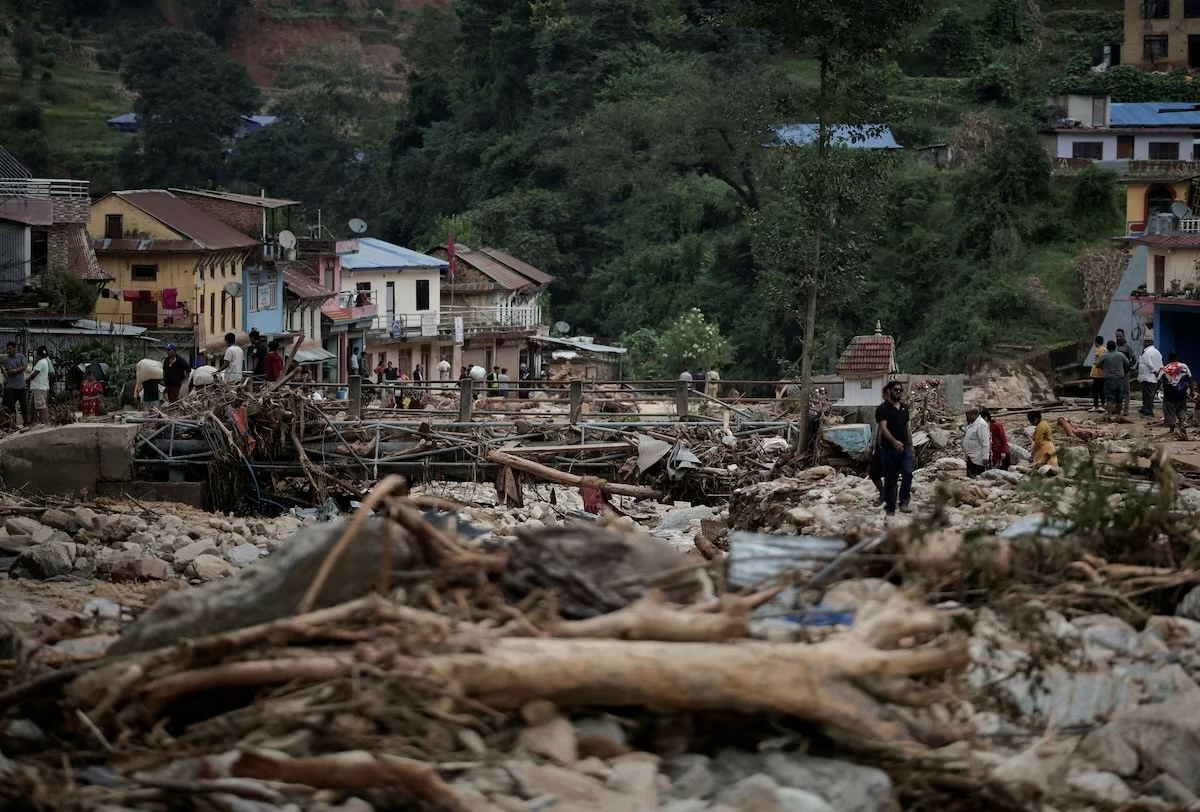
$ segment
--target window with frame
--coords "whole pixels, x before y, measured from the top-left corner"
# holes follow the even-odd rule
[[[1143,19],[1168,19],[1170,15],[1170,5],[1169,0],[1143,0],[1142,5],[1142,15]]]
[[[119,214],[107,214],[105,217],[105,239],[121,239],[123,236],[123,215]]]
[[[1184,0],[1184,18],[1196,18],[1200,17],[1200,0]]]
[[[1179,160],[1179,142],[1151,142],[1148,146],[1148,156],[1150,160],[1172,161]]]
[[[153,282],[157,281],[157,265],[131,265],[131,277],[133,282]]]
[[[430,284],[429,280],[416,280],[416,311],[425,311],[430,309]]]
[[[1143,37],[1143,59],[1150,61],[1166,60],[1168,49],[1168,37],[1165,35],[1154,35]]]
[[[1154,262],[1154,293],[1161,293],[1165,291],[1165,265],[1166,259],[1165,255],[1154,255]]]
[[[278,305],[277,296],[278,277],[276,273],[250,274],[249,305],[250,312],[258,312],[277,309]]]
[[[1103,160],[1103,142],[1081,142],[1077,141],[1072,143],[1072,158],[1084,160]]]

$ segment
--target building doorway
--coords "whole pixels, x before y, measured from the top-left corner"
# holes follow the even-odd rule
[[[1116,155],[1117,159],[1132,159],[1134,152],[1134,136],[1130,135],[1120,135],[1117,140],[1117,148]]]
[[[132,326],[153,329],[158,328],[158,309],[157,304],[153,299],[141,298],[131,302],[132,310]]]

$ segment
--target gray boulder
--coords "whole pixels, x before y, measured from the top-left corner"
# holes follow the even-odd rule
[[[63,544],[56,542],[48,542],[27,549],[21,553],[12,564],[9,571],[9,578],[23,578],[42,580],[70,574],[73,568],[73,559],[68,548]]]

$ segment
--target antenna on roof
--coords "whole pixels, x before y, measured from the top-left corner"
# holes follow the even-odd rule
[[[562,335],[566,335],[570,332],[571,326],[570,324],[564,321],[557,321],[554,326],[556,331]]]
[[[1192,217],[1192,211],[1188,205],[1182,201],[1177,201],[1171,205],[1171,212],[1177,219],[1187,219]]]
[[[277,239],[280,246],[286,250],[290,250],[295,248],[297,244],[297,237],[291,230],[283,230],[278,233]]]
[[[356,217],[351,219],[348,224],[351,231],[356,234],[362,234],[366,232],[368,228],[368,225],[365,220]]]

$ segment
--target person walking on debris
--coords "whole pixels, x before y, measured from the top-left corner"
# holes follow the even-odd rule
[[[94,371],[89,369],[85,380],[80,387],[81,413],[85,416],[93,417],[101,415],[103,384],[97,379]]]
[[[498,380],[499,384],[498,393],[499,397],[503,399],[508,399],[511,379],[506,368],[502,368],[500,372]]]
[[[448,382],[452,367],[449,361],[443,358],[437,365],[438,378],[440,382]]]
[[[1032,442],[1032,463],[1035,468],[1044,465],[1059,467],[1050,423],[1044,419],[1040,411],[1031,411],[1026,414],[1029,424],[1035,427]]]
[[[1147,417],[1154,417],[1154,403],[1155,393],[1158,387],[1158,381],[1163,365],[1161,352],[1153,344],[1153,338],[1147,338],[1144,343],[1145,347],[1138,361],[1138,380],[1140,385],[1142,400],[1140,414]]]
[[[965,431],[962,445],[966,460],[967,476],[973,478],[986,471],[991,451],[991,435],[990,426],[977,409],[971,408],[966,411],[967,426]]]
[[[257,382],[261,382],[265,376],[265,361],[268,350],[268,344],[256,327],[249,332],[250,345],[252,377]]]
[[[284,361],[280,351],[280,345],[278,340],[272,340],[268,345],[268,351],[264,360],[264,377],[266,382],[270,383],[274,383],[278,381],[282,374],[284,366]]]
[[[1092,386],[1093,408],[1089,411],[1096,412],[1102,412],[1105,403],[1104,380],[1104,372],[1100,365],[1103,357],[1107,353],[1103,337],[1097,334],[1094,341],[1095,355],[1090,375]]]
[[[522,363],[519,367],[518,382],[517,390],[518,394],[518,399],[528,399],[530,394],[529,388],[530,384],[531,376],[529,368],[527,364]]]
[[[176,344],[167,344],[167,356],[163,363],[164,375],[163,381],[166,392],[167,402],[173,403],[179,400],[182,386],[192,373],[191,366],[178,355]]]
[[[713,398],[717,398],[719,389],[720,380],[720,376],[717,370],[711,369],[705,374],[705,394]]]
[[[29,421],[25,372],[28,367],[27,358],[21,353],[17,352],[16,343],[9,341],[6,346],[6,354],[0,366],[4,376],[3,398],[2,402],[5,409],[13,413],[19,405],[22,422],[27,425]]]
[[[1186,425],[1189,392],[1192,379],[1190,368],[1179,360],[1175,351],[1168,354],[1168,363],[1162,368],[1160,376],[1162,382],[1164,395],[1163,407],[1165,424],[1173,435],[1177,429],[1181,439],[1187,440]]]
[[[1129,374],[1135,374],[1138,367],[1138,360],[1132,346],[1126,342],[1124,329],[1116,329],[1115,334],[1116,349],[1127,358]],[[1128,378],[1122,390],[1121,409],[1121,417],[1128,417],[1131,396]]]
[[[903,384],[897,381],[890,381],[884,389],[885,401],[875,411],[875,421],[879,429],[884,489],[884,506],[886,515],[894,515],[897,508],[897,487],[899,487],[899,509],[903,512],[911,512],[910,504],[914,459],[909,420],[909,409],[903,402]]]
[[[1107,344],[1107,351],[1100,360],[1100,365],[1104,375],[1104,397],[1113,422],[1120,420],[1124,402],[1123,389],[1128,394],[1128,371],[1131,364],[1130,357],[1119,351],[1115,340],[1110,340]]]
[[[141,396],[142,410],[147,411],[160,408],[161,404],[161,396],[160,392],[161,380],[152,378],[142,382],[141,387]]]
[[[883,439],[877,412],[877,418],[872,427],[871,456],[868,473],[868,478],[876,488],[878,493],[873,506],[879,506],[885,503],[883,476],[883,451],[881,447]],[[881,405],[888,402],[888,390],[884,389]]]
[[[990,437],[990,446],[989,467],[1008,471],[1011,465],[1011,451],[1005,427],[1000,422],[995,420],[987,409],[981,410],[980,415],[989,425]]]
[[[494,366],[487,377],[487,386],[489,397],[494,397],[498,396],[500,384],[500,366]]]
[[[243,379],[244,371],[244,352],[236,343],[236,337],[234,333],[230,332],[225,335],[226,349],[217,372],[224,372],[224,380],[229,383],[238,383]]]
[[[383,384],[388,367],[390,367],[391,362],[387,362],[389,366],[385,367],[384,363],[381,359],[373,371],[376,376],[376,384],[381,385]]]
[[[51,366],[45,346],[39,346],[35,352],[35,362],[34,369],[26,381],[31,401],[30,408],[33,423],[49,424],[48,398],[50,386],[50,374]]]

